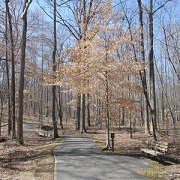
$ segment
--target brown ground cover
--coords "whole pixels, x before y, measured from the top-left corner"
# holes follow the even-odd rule
[[[47,137],[40,137],[39,135],[32,132],[24,132],[24,146],[21,146],[16,143],[16,141],[12,141],[10,137],[7,137],[7,127],[3,127],[2,136],[7,140],[0,143],[0,179],[5,180],[16,180],[23,179],[21,180],[39,179],[43,179],[50,180],[54,179],[54,159],[52,151],[60,142],[62,139],[59,138],[55,140]],[[170,148],[167,156],[169,157],[164,164],[152,159],[146,159],[154,163],[154,168],[146,169],[133,169],[139,173],[147,176],[151,179],[168,179],[166,180],[180,179],[180,166],[178,163],[179,161],[180,145],[178,133],[167,136],[163,135],[163,133],[159,133],[157,138],[169,142]],[[146,142],[151,140],[153,138],[150,136],[148,137],[144,134],[142,129],[136,129],[133,134],[133,138],[131,139],[127,128],[123,127],[122,126],[120,130],[118,127],[110,130],[115,133],[115,153],[122,154],[131,154],[140,155],[140,148],[146,146]],[[96,143],[97,147],[102,148],[105,146],[105,134],[104,130],[101,130],[96,127],[88,128],[88,133],[84,135],[92,139]],[[59,134],[74,134],[81,135],[76,131],[74,131],[74,126],[68,123],[64,125],[65,129],[63,131],[59,129]]]
[[[53,140],[48,139],[50,138],[40,137],[36,134],[25,132],[24,134],[24,138],[25,142],[24,146],[21,146],[16,143],[16,141],[12,141],[9,137],[4,142],[0,143],[0,179],[4,180],[8,180],[12,179],[13,180],[20,179],[24,180],[37,179],[53,179],[54,175],[54,158],[52,153],[52,149],[60,143],[60,139],[54,140]]]

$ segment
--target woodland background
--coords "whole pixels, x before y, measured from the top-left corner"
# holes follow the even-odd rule
[[[40,127],[47,124],[52,125],[54,138],[58,137],[57,124],[62,129],[65,124],[72,123],[74,128],[82,133],[87,131],[88,127],[93,126],[106,130],[106,147],[110,148],[110,132],[112,127],[127,128],[131,137],[139,126],[147,136],[152,135],[155,140],[158,132],[165,135],[178,134],[180,118],[180,52],[180,18],[179,13],[180,3],[175,0],[130,0],[68,0],[40,1],[1,0],[0,7],[0,137],[9,135],[20,143],[24,145],[23,132],[23,124],[24,116],[36,116]],[[7,132],[1,131],[7,126]]]

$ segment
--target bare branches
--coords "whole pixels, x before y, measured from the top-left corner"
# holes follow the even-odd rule
[[[23,19],[25,15],[26,14],[30,4],[32,3],[32,0],[27,1],[29,0],[27,0],[25,4],[23,12],[21,16],[21,19]]]
[[[172,1],[170,0],[166,0],[165,2],[156,9],[153,11],[153,15],[154,14],[160,9],[166,5],[169,1]]]
[[[168,57],[168,59],[171,64],[176,75],[178,79],[179,82],[180,80],[180,75],[177,70],[175,65],[172,60],[170,56],[168,45],[168,43],[166,31],[164,27],[163,28],[164,35],[165,41],[166,50]]]
[[[138,1],[139,4],[140,2],[143,8],[148,14],[151,13],[154,15],[157,11],[164,7],[169,1],[170,1],[172,0],[167,0],[161,5],[152,12],[139,0]]]

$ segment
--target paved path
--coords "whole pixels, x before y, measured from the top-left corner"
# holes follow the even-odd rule
[[[96,149],[94,144],[87,138],[78,137],[72,136],[65,136],[63,143],[59,146],[55,148],[54,153],[56,165],[55,163],[55,179],[58,180],[116,180],[141,180],[145,179],[145,178],[137,174],[130,169],[135,168],[144,168],[149,167],[149,164],[141,159],[133,157],[120,155],[108,155]]]
[[[53,131],[46,131],[39,128],[38,129],[39,123],[40,122],[35,122],[31,123],[24,123],[23,126],[24,130],[30,132],[37,133],[35,134],[40,134],[47,137],[53,137]]]

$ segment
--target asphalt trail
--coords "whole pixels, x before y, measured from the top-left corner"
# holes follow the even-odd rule
[[[144,180],[145,178],[132,171],[133,168],[146,168],[151,167],[149,163],[138,157],[129,156],[123,155],[108,155],[102,152],[97,149],[92,141],[87,138],[78,137],[74,136],[65,136],[63,142],[59,146],[54,149],[55,163],[55,180],[113,180]]]

